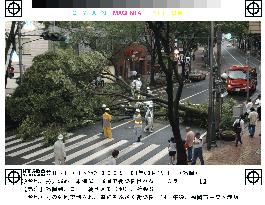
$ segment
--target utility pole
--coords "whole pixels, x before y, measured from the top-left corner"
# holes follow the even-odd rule
[[[250,53],[249,49],[246,53],[246,66],[248,66],[247,73],[247,90],[246,88],[247,94],[247,103],[250,98],[249,87],[249,74],[250,76],[249,71],[250,68],[248,64],[249,64]]]
[[[206,142],[207,140],[207,149],[210,150],[211,148],[211,144],[213,137],[215,128],[214,123],[214,118],[213,120],[214,115],[213,111],[213,49],[214,31],[214,23],[215,22],[211,21],[211,30],[210,47],[207,49],[209,49],[210,65],[210,69],[209,88],[209,95],[208,114],[208,128]]]
[[[218,82],[218,86],[216,94],[216,102],[215,111],[216,121],[215,119],[216,125],[216,129],[218,132],[218,136],[219,134],[220,129],[221,111],[221,105],[222,107],[221,100],[221,92],[220,85]],[[222,34],[219,26],[218,25],[217,32],[217,69],[216,76],[217,80],[220,80],[221,72],[221,48]]]
[[[22,75],[23,77],[22,68],[22,49],[21,36],[22,36],[21,32],[22,26],[22,22],[20,21],[18,21],[18,42],[19,46],[18,44],[19,56],[19,62],[20,78],[20,86],[22,83]]]

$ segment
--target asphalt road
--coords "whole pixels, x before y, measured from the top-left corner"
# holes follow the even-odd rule
[[[168,146],[168,139],[172,136],[172,132],[168,122],[164,121],[155,121],[154,126],[154,132],[149,134],[143,134],[143,138],[141,142],[137,144],[133,131],[133,124],[128,120],[112,123],[113,131],[113,140],[106,139],[100,134],[101,130],[101,123],[99,122],[94,125],[81,129],[72,134],[66,142],[67,160],[67,164],[82,164],[87,165],[104,164],[106,159],[110,156],[113,149],[117,149],[121,151],[116,163],[126,165],[139,165],[143,164],[166,165],[169,161],[167,146]],[[14,137],[6,137],[5,153],[6,153],[5,163],[8,164],[52,165],[54,160],[53,157],[53,147],[43,148],[40,140],[27,143],[22,143]],[[208,87],[209,79],[207,75],[206,80],[199,82],[186,84],[183,90],[181,102],[189,101],[194,104],[207,103],[208,101]],[[244,64],[245,60],[245,56],[235,48],[231,47],[226,47],[226,42],[222,48],[222,70],[226,70],[230,66],[236,64]],[[166,93],[163,87],[153,92],[155,94],[166,98]],[[249,63],[253,66],[260,67],[260,61],[253,58],[251,58]],[[241,103],[245,100],[245,96],[231,96]],[[206,131],[200,128],[191,126],[194,131],[197,132],[203,133]],[[256,93],[260,93],[260,71],[258,77],[258,85]],[[183,138],[185,125],[181,125],[181,134]]]

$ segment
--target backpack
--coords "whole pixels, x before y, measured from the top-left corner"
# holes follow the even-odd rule
[[[241,131],[241,126],[240,125],[241,119],[240,119],[234,124],[233,129],[234,127],[235,132],[240,133]]]

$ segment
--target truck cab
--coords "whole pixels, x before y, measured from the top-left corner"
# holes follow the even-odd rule
[[[228,75],[226,81],[227,92],[230,94],[234,92],[247,92],[247,75],[249,79],[249,90],[250,92],[254,92],[256,90],[257,82],[257,76],[256,69],[251,67],[248,65],[242,66],[234,65],[230,67],[228,71]],[[249,77],[248,75],[249,72]]]

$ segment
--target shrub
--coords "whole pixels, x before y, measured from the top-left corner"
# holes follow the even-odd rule
[[[24,141],[27,141],[40,137],[41,127],[39,123],[35,119],[31,117],[27,117],[22,123],[17,130],[17,132],[16,136]]]
[[[234,107],[236,103],[233,99],[229,99],[227,102],[223,103],[222,107],[221,120],[221,129],[226,130],[228,129],[229,130],[231,129],[234,121],[233,114],[233,107]]]
[[[63,134],[64,136],[64,141],[66,140],[66,136],[67,136],[65,131],[66,130],[61,127],[55,124],[50,124],[50,125],[44,128],[42,133],[41,134],[42,138],[43,136],[43,142],[44,146],[46,146],[53,145],[57,139],[59,134]]]
[[[208,105],[206,104],[192,104],[189,102],[188,102],[184,104],[179,108],[182,110],[181,114],[183,123],[186,124],[191,124],[199,126],[202,128],[206,128],[207,127],[208,117]]]

